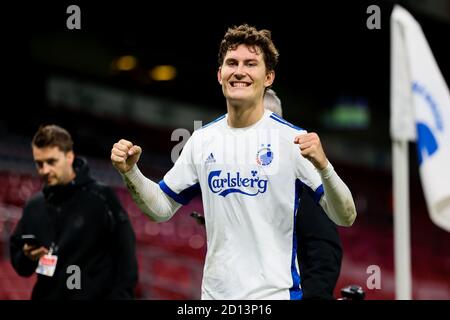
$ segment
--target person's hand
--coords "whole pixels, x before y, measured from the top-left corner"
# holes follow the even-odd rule
[[[134,145],[129,141],[122,139],[120,141],[114,144],[111,153],[111,160],[113,165],[119,172],[124,173],[128,172],[138,161],[142,152],[141,146]]]
[[[313,132],[304,134],[295,137],[294,142],[295,144],[299,144],[300,151],[302,155],[307,159],[319,170],[325,169],[328,164],[328,160],[327,159],[324,151],[321,144],[319,136],[316,133]]]
[[[39,260],[40,258],[49,252],[50,251],[46,248],[42,246],[38,248],[35,247],[37,246],[30,246],[26,244],[23,247],[23,251],[24,255],[30,259],[30,260],[35,261]]]

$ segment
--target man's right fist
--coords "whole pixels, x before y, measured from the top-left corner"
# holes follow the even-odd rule
[[[113,165],[119,172],[124,173],[128,172],[138,161],[142,152],[141,146],[134,145],[129,141],[122,139],[120,141],[114,144],[111,153],[111,160]]]

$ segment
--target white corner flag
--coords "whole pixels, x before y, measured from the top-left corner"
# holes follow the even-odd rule
[[[440,227],[450,232],[450,93],[420,26],[410,13],[400,6],[395,4],[391,17],[391,136],[393,141],[415,141],[417,145],[417,150],[421,181],[429,213],[432,221]],[[398,169],[393,162],[393,170]]]
[[[414,18],[402,7],[395,5],[391,15],[391,106],[390,129],[392,138],[394,210],[394,252],[396,299],[407,300],[412,298],[410,239],[409,180],[408,141],[416,142],[422,184],[429,213],[432,221],[440,227],[450,232],[450,94],[443,77],[439,69],[420,26]]]

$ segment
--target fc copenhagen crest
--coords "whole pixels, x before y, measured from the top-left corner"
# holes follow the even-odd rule
[[[272,151],[270,148],[270,144],[267,144],[267,146],[265,146],[264,143],[258,151],[256,157],[256,161],[258,165],[266,166],[270,164],[272,161],[274,156]]]

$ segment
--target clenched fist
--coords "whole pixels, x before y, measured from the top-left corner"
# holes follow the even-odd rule
[[[295,144],[299,144],[299,146],[302,156],[311,161],[314,166],[319,170],[325,169],[328,164],[328,161],[325,154],[321,144],[319,136],[315,132],[303,134],[295,137],[294,142]]]
[[[122,139],[120,141],[114,144],[111,153],[111,160],[113,165],[119,172],[124,173],[128,172],[138,161],[142,152],[141,146],[134,145],[129,141]]]

